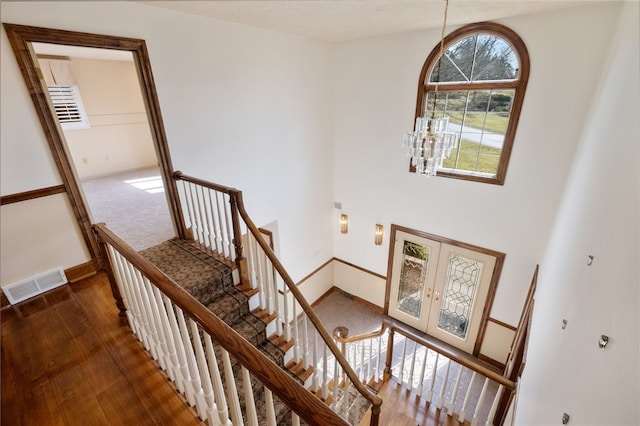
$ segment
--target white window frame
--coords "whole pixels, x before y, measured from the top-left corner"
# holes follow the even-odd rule
[[[54,113],[63,130],[84,129],[90,128],[90,123],[82,102],[77,85],[49,85],[48,90],[49,96],[52,104]]]

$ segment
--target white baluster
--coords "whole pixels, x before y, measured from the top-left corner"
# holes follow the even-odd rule
[[[330,405],[334,411],[337,411],[337,398],[339,385],[340,375],[339,369],[341,368],[338,363],[337,358],[334,357],[334,376],[332,390],[332,400]]]
[[[124,277],[119,253],[115,252],[112,246],[108,244],[107,248],[110,256],[115,278],[119,288],[126,310],[127,319],[134,334],[138,339],[140,331],[138,327],[138,321],[136,317],[137,314],[133,297],[130,292],[130,288]]]
[[[434,365],[431,376],[429,391],[426,400],[431,403],[434,388],[437,377],[438,363],[440,354],[436,351],[436,358],[434,364]]]
[[[423,387],[425,379],[426,369],[428,361],[429,352],[429,348],[425,346],[424,358],[421,367],[421,369],[419,381],[419,385],[418,389],[416,393],[421,396],[422,396],[423,392]]]
[[[158,356],[158,362],[162,370],[167,371],[170,362],[167,360],[166,343],[160,315],[153,290],[154,287],[146,277],[142,277],[142,284],[145,291],[145,295],[148,300],[153,332],[152,336],[155,342],[155,345]]]
[[[190,381],[187,389],[191,388],[191,393],[187,391],[187,399],[191,406],[198,403],[198,397],[201,390],[200,378],[196,363],[192,343],[187,328],[183,312],[180,308],[176,306],[175,310],[182,339],[185,353],[187,369],[188,367]],[[190,395],[192,399],[188,399]]]
[[[165,295],[162,296],[164,301],[170,326],[173,343],[176,349],[177,360],[178,364],[177,369],[178,377],[176,384],[180,392],[186,396],[188,401],[194,398],[190,384],[189,386],[190,380],[183,340],[173,306],[172,301]]]
[[[372,363],[374,358],[373,353],[373,343],[374,339],[372,338],[368,340],[369,346],[369,355],[367,363],[367,373],[365,377],[365,383],[366,383],[372,378],[371,373],[372,375]]]
[[[328,345],[323,343],[323,368],[322,391],[322,400],[326,400],[328,393]]]
[[[307,317],[306,313],[302,313],[303,317],[302,318],[303,322],[302,327],[303,335],[302,342],[303,346],[302,357],[304,369],[308,368],[309,364],[309,357],[308,350],[309,346],[308,337],[308,332]]]
[[[480,411],[484,403],[484,399],[485,399],[489,383],[489,378],[485,377],[484,383],[478,400],[476,406],[471,422],[471,426],[475,426],[478,424]]]
[[[493,420],[497,411],[498,404],[501,398],[502,394],[504,390],[504,386],[503,385],[499,385],[498,389],[492,403],[491,408],[487,417],[486,425],[487,424],[494,425]]]
[[[317,354],[318,350],[317,349],[317,339],[318,335],[314,327],[313,331],[312,352],[313,365],[312,380],[312,389],[315,394],[319,388],[318,365]]]
[[[204,334],[207,360],[209,367],[209,371],[212,376],[212,381],[214,397],[216,402],[218,413],[218,418],[220,422],[220,425],[231,426],[231,420],[229,419],[229,415],[224,388],[212,340],[210,334]]]
[[[463,369],[463,366],[458,364],[459,369],[458,370],[451,397],[447,405],[448,415],[451,416],[454,414],[456,401],[459,390],[459,386]]]
[[[400,359],[399,372],[398,376],[398,380],[401,386],[404,384],[404,366],[406,354],[407,339],[403,337],[403,344],[402,355]]]
[[[219,250],[221,255],[231,258],[230,253],[231,253],[230,248],[226,243],[224,221],[224,212],[225,206],[224,199],[224,195],[216,191],[212,194],[215,199],[216,209],[217,214],[215,215],[217,219],[216,226],[218,230],[217,235],[217,246],[220,246]],[[222,204],[222,209],[220,204],[220,197],[223,197]]]
[[[177,382],[178,373],[177,370],[179,367],[176,350],[174,343],[174,337],[172,333],[171,327],[165,305],[164,304],[163,295],[157,287],[153,286],[153,293],[157,305],[163,332],[165,343],[166,358],[169,366],[167,373],[172,381]]]
[[[247,421],[248,424],[252,426],[258,426],[257,412],[256,409],[253,393],[251,378],[248,370],[243,366],[241,369],[243,383],[243,387],[244,399]]]
[[[287,285],[283,285],[283,300],[284,322],[283,320],[284,326],[284,331],[285,341],[289,342],[291,339],[291,330],[289,312],[289,301],[288,303],[289,295],[289,290]],[[277,277],[274,277],[274,282],[278,282]],[[274,276],[275,276],[275,269],[274,271]]]
[[[412,353],[410,366],[409,370],[408,389],[413,392],[414,378],[414,372],[416,360],[417,350],[418,345],[416,342],[412,342],[413,344],[413,349]]]
[[[259,288],[259,305],[261,309],[264,309],[265,303],[264,299],[264,295],[260,287],[259,279],[257,275],[256,266],[256,249],[253,236],[249,231],[246,235],[246,247],[245,249],[248,267],[249,271],[250,285],[252,289]]]
[[[187,206],[187,215],[188,225],[191,230],[192,236],[195,240],[197,237],[196,233],[197,231],[195,222],[194,224],[193,207],[191,195],[190,185],[187,181],[182,181],[183,192],[186,206]]]
[[[218,228],[217,220],[216,215],[216,211],[214,208],[212,198],[215,197],[215,191],[207,187],[206,200],[207,207],[209,214],[209,220],[208,218],[210,232],[211,236],[211,249],[215,252],[222,256],[225,256],[224,252],[221,248],[219,237],[220,232]]]
[[[297,314],[297,308],[298,304],[295,298],[292,300],[293,306],[293,314],[294,348],[293,346],[294,352],[294,358],[296,363],[300,362],[301,356],[299,348],[301,342],[299,336],[299,320]]]
[[[222,356],[225,378],[227,393],[227,399],[229,407],[230,415],[233,425],[243,425],[243,423],[240,405],[237,389],[231,363],[228,352],[224,349],[222,349]]]
[[[157,359],[157,356],[152,348],[153,346],[150,336],[150,328],[147,309],[148,305],[144,302],[138,279],[132,265],[129,263],[126,264],[126,270],[135,293],[135,297],[138,302],[140,313],[142,333],[142,341],[146,349],[150,351],[154,359]]]
[[[262,265],[262,253],[261,249],[258,244],[256,238],[250,233],[248,233],[254,246],[254,250],[255,258],[254,258],[257,287],[259,291],[260,299],[260,306],[262,310],[266,309],[270,314],[270,308],[269,291],[268,286],[265,285],[264,281]]]
[[[135,283],[132,281],[131,274],[126,261],[119,253],[116,254],[117,262],[120,267],[120,272],[122,279],[129,291],[130,308],[133,308],[133,326],[137,339],[144,344],[145,334],[146,332],[144,328],[144,320],[142,316],[138,294],[135,290]]]
[[[274,295],[272,286],[269,281],[269,274],[267,262],[268,260],[263,249],[257,244],[259,268],[260,272],[260,280],[263,284],[263,286],[265,293],[267,305],[267,310],[269,314],[273,314],[275,311],[275,305],[274,300],[276,295]],[[256,240],[261,237],[256,236]]]
[[[274,308],[276,315],[276,335],[281,336],[283,332],[282,326],[283,318],[283,314],[281,311],[279,300],[279,293],[274,276],[274,269],[271,261],[266,254],[267,253],[263,251],[265,254],[265,264],[267,268],[265,275],[269,286],[272,290],[273,297],[274,301]]]
[[[343,390],[343,397],[341,411],[343,414],[344,419],[348,419],[349,407],[349,397],[350,393],[351,381],[347,378],[345,378],[345,384]]]
[[[277,422],[275,413],[273,397],[271,390],[266,387],[264,389],[266,412],[267,426],[276,426]]]
[[[466,413],[470,399],[471,395],[471,391],[473,384],[474,381],[477,375],[478,374],[474,371],[466,391],[466,393],[462,407],[458,417],[459,422],[462,423],[464,422]]]
[[[380,367],[382,360],[382,345],[383,337],[387,335],[386,333],[377,338],[377,357],[375,367],[375,374],[376,382],[381,380],[382,372],[380,368]]]
[[[444,402],[445,394],[448,382],[450,368],[451,364],[451,360],[447,359],[447,364],[446,368],[443,382],[441,387],[438,401],[437,406],[438,410],[442,408]]]
[[[300,421],[299,417],[296,413],[292,413],[292,426],[300,426]]]
[[[194,235],[194,239],[199,242],[202,242],[203,238],[202,228],[199,216],[199,209],[197,197],[197,189],[194,184],[189,184],[189,195],[191,200],[192,206],[192,212],[193,218],[192,223],[195,229]]]
[[[235,260],[236,254],[233,245],[234,234],[233,233],[231,219],[230,200],[230,196],[220,193],[224,200],[226,198],[227,202],[222,204],[225,206],[223,210],[224,214],[224,221],[226,225],[226,240],[228,248],[229,255],[231,260]]]
[[[215,251],[215,234],[212,230],[211,221],[211,215],[209,209],[209,196],[208,198],[209,189],[201,186],[201,196],[202,200],[201,205],[202,209],[203,221],[205,226],[206,234],[206,245],[210,250]]]
[[[198,326],[194,321],[190,319],[191,333],[194,345],[196,360],[200,377],[200,381],[202,388],[203,403],[202,414],[200,414],[200,418],[204,420],[213,418],[213,414],[216,409],[212,386],[211,378],[202,343],[200,331]]]

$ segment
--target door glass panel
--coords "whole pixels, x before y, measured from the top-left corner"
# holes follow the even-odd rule
[[[397,302],[397,310],[401,311],[416,318],[419,318],[423,307],[423,297],[425,289],[425,283],[427,274],[430,251],[430,247],[404,240],[402,256],[403,256],[401,270]]]
[[[481,274],[484,262],[466,258],[457,254],[452,253],[449,257],[447,268],[447,273],[444,284],[440,314],[438,324],[438,328],[463,339],[466,338],[469,322],[470,322],[474,299],[480,283]]]

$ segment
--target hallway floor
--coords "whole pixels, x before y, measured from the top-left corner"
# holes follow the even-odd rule
[[[147,168],[122,173],[83,180],[82,186],[92,217],[92,223],[99,223],[104,222],[107,226],[136,250],[141,250],[155,245],[174,237],[175,235],[171,221],[167,202],[158,168]]]

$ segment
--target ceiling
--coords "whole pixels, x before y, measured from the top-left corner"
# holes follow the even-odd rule
[[[179,1],[139,1],[143,4],[230,22],[332,42],[346,41],[398,33],[442,27],[445,4],[444,0],[233,0],[198,1],[183,0]],[[456,26],[468,23],[500,19],[513,16],[525,15],[590,4],[599,1],[579,0],[449,0],[447,25]]]

